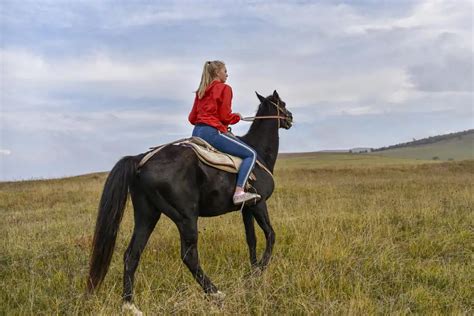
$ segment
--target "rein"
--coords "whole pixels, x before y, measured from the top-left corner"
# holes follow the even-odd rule
[[[287,119],[287,117],[281,116],[280,115],[280,111],[283,112],[284,112],[279,105],[270,100],[265,100],[271,103],[276,107],[277,111],[277,115],[269,116],[258,116],[248,117],[244,117],[240,120],[244,121],[251,122],[257,119],[278,119],[278,126],[280,129],[280,123],[279,119]],[[260,105],[262,104],[261,102]]]
[[[252,117],[244,117],[240,120],[245,121],[251,122],[257,119],[286,119],[285,117],[281,116],[256,116]]]

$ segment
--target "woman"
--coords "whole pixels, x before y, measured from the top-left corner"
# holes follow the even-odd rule
[[[238,205],[247,201],[261,199],[260,195],[244,191],[245,184],[254,166],[257,155],[254,149],[238,139],[227,134],[228,130],[228,125],[235,124],[240,121],[241,117],[240,113],[232,113],[231,107],[232,95],[232,90],[230,86],[225,84],[228,76],[225,64],[221,61],[207,61],[204,66],[200,84],[197,91],[193,107],[189,116],[189,120],[191,124],[195,125],[192,135],[203,139],[220,151],[242,158],[242,163],[238,173],[237,182],[233,199],[234,204]]]

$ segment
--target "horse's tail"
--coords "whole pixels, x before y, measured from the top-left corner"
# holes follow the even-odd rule
[[[117,235],[127,201],[129,186],[136,172],[137,168],[135,157],[131,156],[126,156],[121,159],[113,168],[109,174],[105,183],[100,202],[92,246],[89,274],[87,282],[87,291],[91,293],[100,286],[105,277],[109,267],[114,249]]]

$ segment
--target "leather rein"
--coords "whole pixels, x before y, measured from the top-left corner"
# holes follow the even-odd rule
[[[257,119],[278,119],[278,126],[280,129],[280,119],[284,119],[287,120],[288,118],[289,117],[281,116],[280,117],[280,112],[284,113],[284,110],[280,107],[279,103],[279,99],[277,104],[270,100],[266,100],[275,106],[277,110],[277,115],[269,116],[258,116],[248,117],[244,117],[240,120],[251,122]]]

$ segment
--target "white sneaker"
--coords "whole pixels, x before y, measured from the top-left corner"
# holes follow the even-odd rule
[[[244,193],[236,195],[233,196],[233,203],[236,205],[240,205],[238,204],[244,203],[248,201],[255,200],[255,202],[262,198],[261,197],[259,194],[254,193],[244,192]]]

